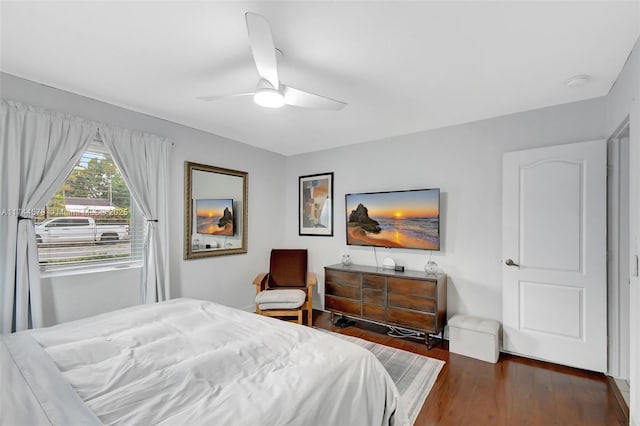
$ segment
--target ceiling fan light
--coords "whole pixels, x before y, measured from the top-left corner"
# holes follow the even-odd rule
[[[270,108],[279,108],[285,105],[284,97],[279,91],[271,88],[265,88],[257,91],[254,95],[254,102],[259,105],[263,107]]]

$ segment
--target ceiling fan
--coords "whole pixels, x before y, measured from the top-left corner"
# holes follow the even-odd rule
[[[255,13],[247,12],[245,17],[252,54],[260,78],[254,92],[229,95],[198,97],[204,101],[212,101],[230,97],[245,96],[253,96],[254,102],[262,107],[276,108],[288,105],[307,108],[329,110],[339,110],[345,107],[346,103],[284,85],[279,80],[278,76],[276,50],[273,41],[270,25],[264,16]]]

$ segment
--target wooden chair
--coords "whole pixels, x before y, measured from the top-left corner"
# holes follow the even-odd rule
[[[315,274],[308,271],[308,254],[306,249],[274,249],[271,251],[269,272],[259,274],[252,283],[256,286],[256,313],[267,316],[284,317],[296,316],[298,324],[303,324],[303,313],[307,311],[308,321],[308,326],[312,326],[312,304],[313,286],[318,283]]]

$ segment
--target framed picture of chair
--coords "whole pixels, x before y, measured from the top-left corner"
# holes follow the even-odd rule
[[[299,236],[333,236],[333,172],[303,176],[299,177]]]

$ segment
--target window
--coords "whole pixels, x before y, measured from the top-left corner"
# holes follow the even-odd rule
[[[110,265],[137,264],[142,263],[143,255],[144,229],[142,216],[112,158],[102,143],[95,140],[82,156],[77,164],[37,219],[35,228],[40,264],[43,269],[50,270]]]

